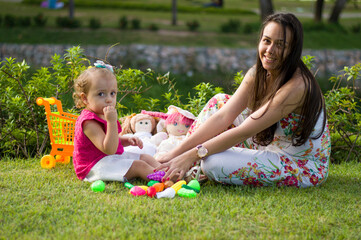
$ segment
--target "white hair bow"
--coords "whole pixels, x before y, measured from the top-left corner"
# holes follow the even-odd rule
[[[97,60],[94,64],[95,67],[100,68],[105,68],[111,71],[112,73],[113,71],[113,67],[111,65],[107,64],[106,64],[102,61],[101,60]]]

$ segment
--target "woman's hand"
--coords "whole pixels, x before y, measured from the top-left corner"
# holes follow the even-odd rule
[[[179,180],[183,178],[183,177],[197,159],[194,155],[193,157],[190,151],[180,155],[166,162],[161,164],[160,166],[155,169],[158,170],[165,170],[166,174],[163,178],[164,181],[171,180],[176,178]]]
[[[161,163],[166,163],[168,162],[173,158],[171,154],[169,153],[161,155],[157,157],[156,156],[156,160]]]

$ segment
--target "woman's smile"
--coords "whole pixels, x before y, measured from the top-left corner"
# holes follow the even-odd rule
[[[262,37],[258,47],[260,60],[261,60],[263,68],[267,70],[271,74],[279,68],[282,63],[282,59],[284,59],[288,53],[287,50],[288,44],[290,37],[290,30],[286,28],[286,38],[284,38],[282,27],[279,23],[274,22],[270,22],[264,29]]]

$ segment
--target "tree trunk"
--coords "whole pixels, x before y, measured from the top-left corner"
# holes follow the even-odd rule
[[[322,20],[323,8],[324,4],[324,0],[317,0],[316,3],[315,13],[314,17],[314,21],[317,22],[321,22]]]
[[[260,5],[261,19],[263,22],[269,14],[270,15],[274,13],[273,7],[272,0],[261,0],[259,1]]]
[[[177,25],[177,0],[172,0],[172,25],[175,25],[173,26]]]
[[[72,19],[73,19],[74,15],[74,0],[69,0],[69,18]]]
[[[342,11],[346,4],[347,0],[336,0],[330,17],[329,20],[330,23],[338,23],[340,15]]]

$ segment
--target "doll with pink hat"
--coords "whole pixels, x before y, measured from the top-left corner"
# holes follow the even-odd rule
[[[180,144],[185,138],[189,128],[192,124],[196,118],[192,113],[188,111],[172,105],[168,107],[168,113],[146,111],[142,111],[143,114],[147,114],[151,116],[161,118],[157,125],[157,132],[159,132],[152,137],[155,138],[159,138],[158,134],[164,134],[164,131],[169,137],[161,141],[157,148],[157,151],[154,157],[157,158],[165,154]]]

